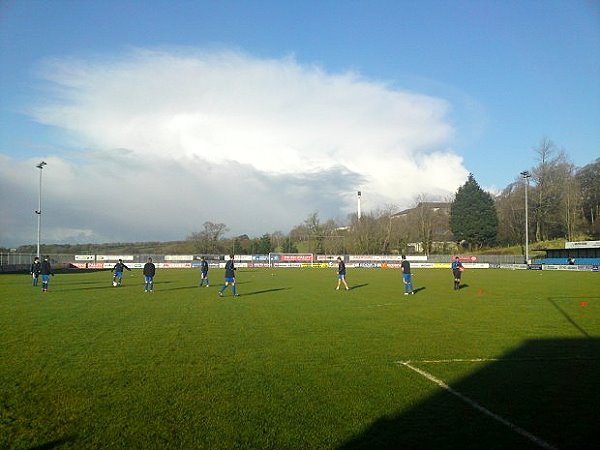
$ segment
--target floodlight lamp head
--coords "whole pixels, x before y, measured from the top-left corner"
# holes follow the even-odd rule
[[[527,179],[531,177],[531,175],[528,171],[524,171],[519,174],[524,178]]]
[[[41,161],[36,167],[40,169],[43,169],[43,165],[44,166],[48,164],[44,161]]]

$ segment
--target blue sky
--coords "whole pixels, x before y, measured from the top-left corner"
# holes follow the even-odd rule
[[[410,207],[420,195],[435,199],[449,198],[471,171],[483,187],[498,191],[536,164],[534,149],[544,137],[550,139],[580,167],[600,156],[600,7],[599,1],[160,1],[0,1],[0,247],[34,242],[38,174],[35,164],[42,159],[49,163],[44,170],[44,242],[91,242],[183,239],[207,220],[226,223],[232,234],[287,231],[316,210],[322,219],[344,220],[355,208],[355,190],[363,190],[363,210]]]

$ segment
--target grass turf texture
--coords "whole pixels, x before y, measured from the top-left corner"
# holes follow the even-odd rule
[[[273,276],[269,270],[238,269],[238,298],[232,298],[230,286],[222,299],[217,294],[224,271],[210,271],[211,288],[198,288],[199,271],[170,269],[157,272],[154,294],[144,293],[142,271],[125,272],[123,286],[113,288],[109,272],[66,274],[51,278],[50,293],[42,294],[25,275],[0,275],[0,448],[187,448],[355,449],[390,448],[540,448],[536,444],[480,412],[400,363],[407,360],[507,420],[561,449],[595,448],[598,444],[600,359],[600,274],[594,273],[482,270],[466,270],[461,291],[453,291],[451,270],[414,270],[415,296],[404,296],[399,270],[352,269],[347,273],[351,291],[335,291],[336,270],[310,269],[278,269]],[[500,358],[496,361],[429,363],[424,360]]]

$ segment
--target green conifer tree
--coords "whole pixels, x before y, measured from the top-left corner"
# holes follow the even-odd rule
[[[490,194],[481,189],[472,174],[470,174],[465,184],[459,187],[454,200],[451,205],[450,214],[450,228],[454,236],[456,241],[468,243],[470,249],[474,245],[479,248],[485,245],[490,245],[495,242],[498,229],[498,220],[494,200]]]

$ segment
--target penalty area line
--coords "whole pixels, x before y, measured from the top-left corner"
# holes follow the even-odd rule
[[[533,362],[556,361],[576,361],[596,360],[597,358],[585,356],[548,357],[542,357],[512,358],[456,358],[450,359],[428,360],[416,360],[396,361],[397,364],[414,363],[436,364],[462,362]]]
[[[557,450],[557,448],[537,437],[531,433],[516,425],[499,415],[494,413],[470,398],[457,391],[442,381],[431,374],[410,364],[408,361],[400,361],[399,364],[401,364],[417,373],[463,401],[472,407],[497,421],[541,447],[550,450]]]

